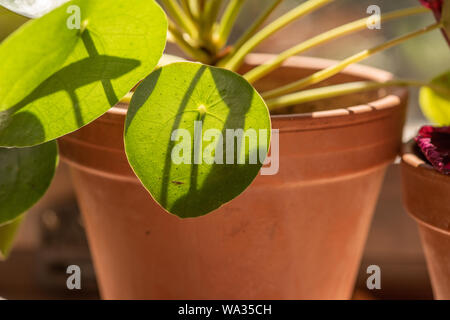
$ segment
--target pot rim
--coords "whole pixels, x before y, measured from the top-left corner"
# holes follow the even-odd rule
[[[419,174],[424,175],[430,179],[438,180],[450,183],[450,176],[447,176],[441,173],[432,166],[418,156],[414,149],[416,143],[414,139],[411,140],[403,144],[402,149],[402,164],[413,170],[418,170]],[[450,231],[441,228],[433,225],[417,217],[412,213],[407,210],[408,214],[419,224],[435,231],[446,235],[450,235]]]
[[[433,174],[436,174],[443,177],[444,179],[448,177],[438,171],[431,165],[419,157],[414,150],[416,143],[414,139],[411,140],[403,144],[401,153],[402,157],[402,162],[410,166],[415,168],[419,168],[427,171]]]
[[[328,118],[347,116],[353,114],[363,114],[393,108],[399,104],[407,93],[407,89],[403,88],[396,88],[389,94],[382,98],[369,102],[365,104],[329,110],[306,113],[271,115],[272,119],[284,120],[301,119]],[[353,64],[340,72],[379,82],[383,82],[393,79],[392,73],[376,68],[359,64]],[[325,68],[337,62],[334,60],[321,58],[302,56],[295,56],[286,60],[282,65],[286,67],[297,67],[300,65],[313,65]],[[247,61],[251,64],[258,65],[262,64],[274,56],[273,54],[259,53],[248,54]],[[114,106],[106,112],[118,116],[126,116],[127,109]]]

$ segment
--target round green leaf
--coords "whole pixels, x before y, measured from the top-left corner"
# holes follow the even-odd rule
[[[450,125],[450,72],[448,72],[436,78],[431,82],[432,86],[430,87],[423,87],[420,92],[420,104],[423,112],[428,119],[435,123],[439,125]]]
[[[157,202],[166,210],[182,218],[196,217],[209,213],[242,193],[251,183],[257,175],[266,157],[269,143],[271,126],[269,113],[264,101],[253,87],[240,76],[231,71],[189,62],[169,64],[153,72],[137,89],[132,99],[126,120],[125,139],[125,147],[128,159],[136,174]],[[242,139],[234,138],[240,134]]]
[[[35,204],[44,194],[48,188],[54,175],[55,169],[58,162],[58,156],[57,145],[55,141],[53,141],[37,146],[25,148],[0,148],[0,225],[11,222]]]
[[[157,64],[164,50],[167,30],[167,22],[164,12],[153,0],[73,0],[39,19],[29,22],[4,41],[0,46],[0,146],[30,146],[49,141],[76,130],[97,118],[118,102],[132,87],[152,71]]]

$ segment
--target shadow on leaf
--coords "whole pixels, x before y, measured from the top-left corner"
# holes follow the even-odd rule
[[[234,164],[226,164],[227,151],[226,142],[226,130],[231,129],[236,130],[245,128],[245,115],[250,109],[254,93],[254,90],[240,90],[236,93],[227,86],[230,80],[224,74],[221,70],[214,68],[210,68],[217,89],[223,102],[226,104],[230,111],[222,129],[222,135],[224,138],[222,142],[224,164],[214,164],[203,182],[201,187],[198,186],[198,166],[192,162],[190,188],[188,193],[176,201],[169,209],[181,218],[192,218],[201,216],[213,210],[217,209],[223,204],[231,200],[243,191],[235,188],[230,188],[230,184],[242,184],[242,181],[251,181],[258,173],[261,166],[258,164],[253,165],[249,163],[249,154],[246,155],[246,164],[238,164],[237,151],[241,146],[236,143],[236,137],[233,151]],[[247,85],[251,88],[242,78],[242,84],[241,89]],[[211,197],[212,189],[215,195]]]
[[[39,100],[43,98],[58,92],[63,91],[67,92],[72,104],[77,127],[82,127],[85,123],[80,106],[80,99],[76,92],[77,89],[97,82],[101,83],[104,92],[110,106],[114,106],[119,100],[110,81],[116,79],[130,72],[141,64],[139,60],[130,59],[98,54],[89,32],[87,30],[82,37],[84,45],[89,55],[90,56],[66,66],[54,74],[42,83],[26,97],[15,105],[0,113],[0,141],[7,141],[5,136],[11,136],[15,134],[9,131],[17,130],[17,124],[23,124],[23,116],[21,111],[23,108],[31,106]],[[43,142],[38,138],[45,138],[46,135],[36,134],[35,143]],[[58,108],[58,106],[53,105],[48,108]]]

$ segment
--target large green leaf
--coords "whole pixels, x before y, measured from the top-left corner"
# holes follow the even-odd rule
[[[420,103],[422,110],[426,117],[435,123],[441,125],[450,125],[450,71],[434,79],[431,83],[434,86],[430,87],[423,87],[420,92]]]
[[[230,71],[188,62],[180,62],[165,66],[155,71],[139,86],[132,99],[126,120],[125,139],[125,147],[129,161],[137,175],[156,201],[169,212],[183,218],[200,216],[210,212],[236,197],[248,187],[257,175],[267,154],[271,126],[269,112],[263,100],[252,86],[240,76]],[[249,134],[253,133],[257,140],[252,143],[240,143],[226,132],[235,133],[240,129]],[[196,123],[198,132],[201,123],[204,136],[195,134]],[[231,137],[233,143],[227,142],[227,137]]]
[[[165,46],[167,23],[164,11],[152,0],[73,0],[45,16],[26,24],[0,45],[0,146],[30,146],[49,141],[71,132],[94,120],[114,105],[139,81],[151,72],[157,64]],[[77,7],[80,8],[80,30],[68,28],[76,21]]]
[[[5,259],[7,258],[13,244],[13,242],[24,217],[24,215],[21,215],[13,221],[0,226],[0,261],[1,259]]]
[[[0,225],[10,222],[26,211],[42,197],[48,188],[53,177],[58,161],[57,143],[52,141],[47,143],[32,147],[22,148],[0,148]]]

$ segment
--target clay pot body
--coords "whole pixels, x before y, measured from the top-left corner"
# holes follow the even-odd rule
[[[368,104],[317,113],[273,116],[273,129],[279,129],[280,162],[278,175],[258,176],[250,187],[240,196],[213,213],[199,218],[182,220],[163,211],[152,199],[137,179],[128,164],[123,148],[123,129],[126,109],[114,108],[95,122],[60,140],[60,148],[63,159],[71,165],[73,178],[85,223],[102,295],[105,299],[347,299],[351,297],[355,280],[371,219],[387,165],[393,161],[399,150],[406,106],[407,94],[405,90],[398,90],[382,98],[376,97]],[[259,83],[257,87],[275,87],[290,80],[299,78],[330,65],[335,62],[311,58],[294,58],[287,62],[267,80]],[[334,83],[365,79],[384,81],[390,78],[390,73],[355,65],[332,79]],[[262,55],[252,55],[247,62],[247,68],[260,64],[269,57]]]
[[[403,201],[407,211],[417,222],[432,284],[434,295],[436,299],[441,299],[450,300],[450,176],[443,175],[422,160],[418,155],[419,154],[414,142],[410,142],[409,144],[405,145],[402,160],[402,169]]]

